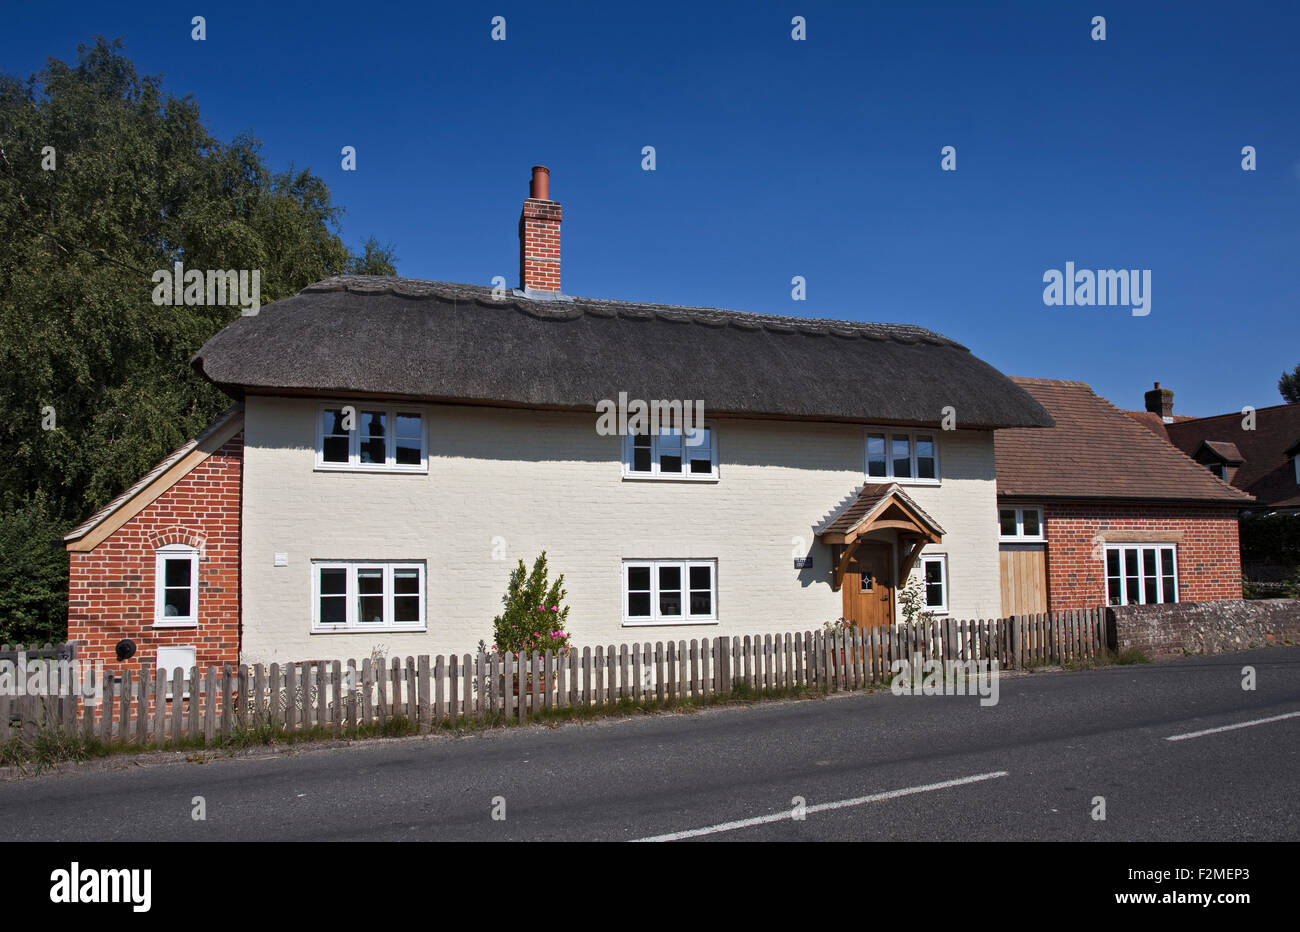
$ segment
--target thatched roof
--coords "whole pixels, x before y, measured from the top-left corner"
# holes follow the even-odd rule
[[[810,319],[591,299],[539,300],[509,292],[496,302],[489,287],[348,275],[329,279],[235,321],[206,343],[192,361],[197,371],[237,398],[246,393],[351,393],[441,401],[587,410],[626,391],[628,398],[703,400],[706,413],[937,425],[951,404],[959,428],[1052,426],[1052,419],[1032,397],[964,347],[938,334],[913,326]]]

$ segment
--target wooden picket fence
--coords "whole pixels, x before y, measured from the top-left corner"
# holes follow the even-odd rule
[[[264,725],[286,733],[324,732],[343,735],[360,726],[383,727],[400,718],[418,731],[473,722],[520,721],[557,709],[697,701],[715,697],[814,690],[829,692],[860,689],[887,683],[894,660],[920,658],[945,662],[997,661],[1001,669],[1093,659],[1106,647],[1104,610],[1091,610],[973,621],[940,619],[865,632],[856,628],[589,647],[561,653],[450,655],[240,666],[179,669],[160,677],[147,667],[105,679],[101,703],[79,702],[74,698],[22,699],[0,696],[0,741],[46,728],[102,739],[161,747],[200,737],[206,745]]]

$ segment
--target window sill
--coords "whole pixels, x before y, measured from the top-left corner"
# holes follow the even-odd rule
[[[407,467],[359,466],[316,463],[313,470],[314,472],[363,473],[372,473],[418,475],[427,475],[429,471],[427,466],[417,467],[413,466]]]
[[[622,627],[661,627],[684,626],[701,626],[716,625],[720,622],[715,618],[703,619],[655,620],[635,620],[623,619]]]
[[[891,477],[882,477],[866,476],[865,481],[872,484],[895,483],[901,486],[920,486],[939,487],[943,484],[941,480],[919,479],[902,479]]]
[[[624,481],[675,482],[716,483],[720,481],[717,475],[700,476],[680,475],[645,475],[626,473],[622,477]]]
[[[314,635],[321,634],[356,634],[373,632],[378,633],[428,633],[428,626],[419,626],[369,625],[363,627],[359,626],[351,627],[342,626],[322,627],[313,627],[310,633]]]
[[[999,543],[1016,544],[1026,543],[1029,544],[1037,544],[1046,543],[1046,538],[1042,536],[1038,537],[1003,537],[999,536]]]
[[[155,621],[151,627],[155,628],[196,628],[200,625],[197,620],[186,620],[184,621]]]

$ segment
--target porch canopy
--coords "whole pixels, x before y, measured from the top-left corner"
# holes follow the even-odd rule
[[[942,543],[943,529],[903,491],[897,483],[866,484],[817,530],[817,538],[832,548],[833,590],[839,591],[848,568],[858,547],[869,533],[885,530],[896,530],[901,552],[898,580],[906,579],[925,545]]]

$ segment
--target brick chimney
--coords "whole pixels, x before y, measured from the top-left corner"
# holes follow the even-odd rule
[[[549,168],[533,165],[529,196],[524,203],[519,223],[520,253],[520,288],[525,291],[561,292],[561,205],[549,199]]]
[[[1146,411],[1159,415],[1165,423],[1172,423],[1173,391],[1168,389],[1163,389],[1157,380],[1152,390],[1146,392],[1144,397]]]

